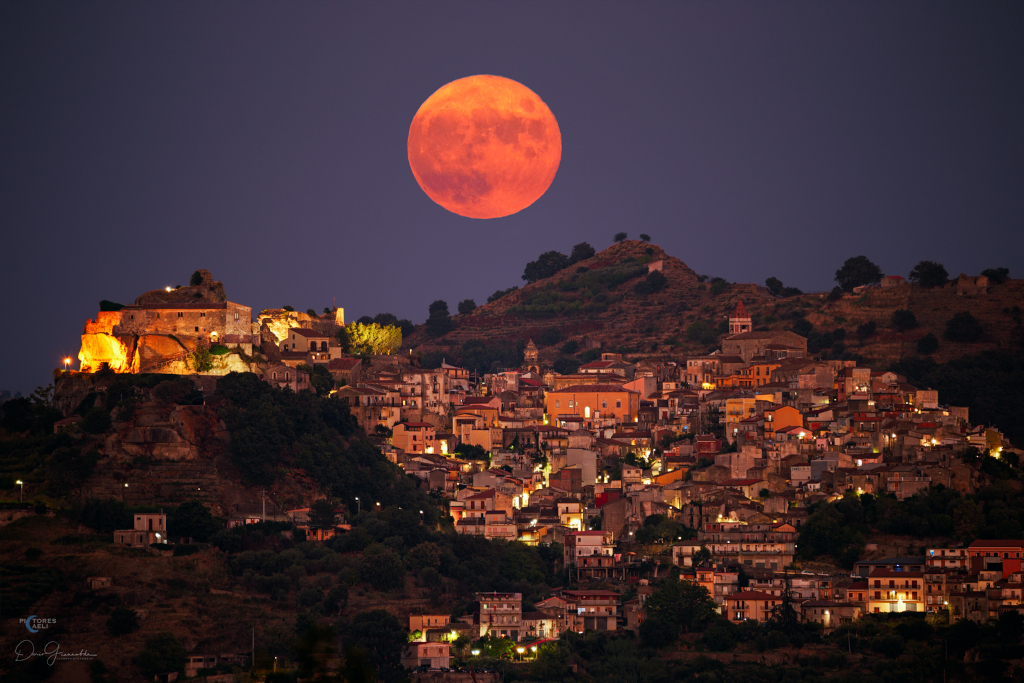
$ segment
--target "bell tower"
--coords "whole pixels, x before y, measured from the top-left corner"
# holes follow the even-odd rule
[[[527,371],[539,373],[540,369],[538,361],[539,352],[534,342],[530,339],[524,350],[524,361]]]
[[[729,319],[729,335],[739,334],[752,331],[752,322],[751,318],[746,311],[742,301],[739,301],[733,314]]]

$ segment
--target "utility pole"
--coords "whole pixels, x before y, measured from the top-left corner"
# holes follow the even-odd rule
[[[255,667],[255,643],[254,632],[255,630],[253,626],[252,633],[252,665],[254,669]]]
[[[262,509],[261,522],[265,522],[265,489],[261,490]]]

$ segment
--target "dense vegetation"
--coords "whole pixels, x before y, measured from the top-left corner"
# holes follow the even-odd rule
[[[1024,413],[1024,356],[1003,350],[995,350],[962,357],[940,364],[929,358],[911,358],[892,364],[891,369],[906,376],[908,381],[916,386],[937,389],[945,404],[969,407],[971,423],[996,425],[1014,443],[1024,443],[1024,423],[1018,417]]]
[[[899,502],[892,494],[879,495],[847,493],[842,499],[832,503],[821,503],[811,508],[811,517],[801,527],[798,551],[801,558],[813,559],[825,556],[833,558],[849,569],[860,556],[867,538],[874,532],[928,538],[952,538],[967,544],[978,538],[1020,538],[1024,532],[1024,494],[1007,479],[1021,479],[1021,469],[1006,461],[1012,459],[1012,453],[998,459],[984,456],[981,470],[997,478],[993,484],[972,495],[964,495],[940,485]]]

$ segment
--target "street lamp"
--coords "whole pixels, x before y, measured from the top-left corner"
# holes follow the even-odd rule
[[[17,479],[16,484],[20,486],[19,501],[19,502],[23,502],[23,488],[24,484],[22,480],[18,480]]]
[[[63,363],[64,363],[65,373],[69,372],[70,368],[69,368],[71,361],[70,357],[65,357]]]
[[[360,499],[359,497],[355,497],[355,499],[357,503],[357,516],[360,512],[361,507],[360,503]]]

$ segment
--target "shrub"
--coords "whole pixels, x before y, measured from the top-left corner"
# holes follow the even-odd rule
[[[405,568],[401,560],[388,550],[364,558],[361,573],[362,579],[370,584],[374,588],[381,591],[394,590],[404,586]]]
[[[729,283],[722,278],[716,277],[717,278],[712,278],[709,291],[714,297],[724,292],[729,287]]]
[[[1008,279],[1009,273],[1009,269],[1004,267],[989,269],[982,270],[981,274],[989,279],[990,283],[995,284],[1003,284]]]
[[[190,280],[190,286],[197,286],[202,284],[203,278],[201,273],[197,270],[191,275]]]
[[[732,649],[736,642],[732,625],[727,622],[720,622],[714,624],[707,629],[702,636],[701,640],[709,650],[716,651],[724,651]]]
[[[136,611],[122,606],[114,609],[106,623],[106,629],[109,634],[116,637],[138,631],[140,627]]]
[[[929,332],[917,341],[917,352],[922,355],[929,355],[935,353],[939,347],[938,339],[934,333]]]
[[[296,596],[297,603],[300,607],[307,608],[311,607],[319,602],[322,597],[322,590],[311,585],[300,590]]]
[[[916,328],[918,324],[916,317],[911,311],[904,309],[898,309],[893,312],[890,318],[891,326],[901,332]]]
[[[791,328],[792,331],[797,334],[804,337],[809,337],[813,330],[813,324],[805,318],[801,317],[795,320]]]
[[[85,414],[81,424],[84,431],[93,434],[103,434],[110,430],[112,422],[109,412],[102,408],[93,408]]]
[[[145,646],[138,656],[137,662],[142,672],[148,679],[152,679],[156,674],[166,672],[176,672],[183,674],[187,655],[186,651],[180,639],[172,633],[162,632],[147,639]]]
[[[557,327],[548,327],[539,335],[538,340],[542,346],[551,346],[556,344],[562,339],[562,335],[560,331]]]
[[[964,311],[956,314],[947,322],[944,336],[947,340],[958,342],[971,343],[979,341],[984,334],[984,330],[980,321],[969,312]]]
[[[554,371],[560,374],[574,374],[578,369],[581,364],[577,361],[565,356],[560,356],[553,361],[552,366]]]
[[[559,351],[565,355],[569,355],[573,354],[577,352],[579,348],[579,342],[576,340],[569,340],[564,344],[560,347]]]
[[[114,302],[106,300],[101,300],[99,304],[99,310],[102,312],[107,312],[118,311],[124,308],[124,305]]]
[[[713,344],[717,341],[717,336],[714,329],[707,323],[703,321],[696,321],[688,326],[686,330],[686,336],[689,341],[699,343],[706,346]]]
[[[458,304],[458,312],[463,315],[467,315],[473,312],[477,307],[476,302],[472,299],[465,299]]]
[[[858,326],[856,333],[859,341],[862,343],[876,333],[877,325],[874,321],[868,321]]]
[[[880,635],[872,639],[871,646],[874,651],[890,658],[897,658],[903,653],[904,647],[904,639],[897,635]]]

